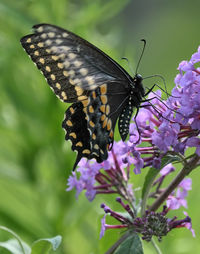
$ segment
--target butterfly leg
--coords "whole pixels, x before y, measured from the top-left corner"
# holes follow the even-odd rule
[[[134,115],[134,120],[137,130],[139,136],[136,142],[134,143],[137,144],[138,144],[140,140],[141,134],[140,130],[138,126],[137,122],[136,118],[137,120],[137,116],[139,112],[139,110],[141,106],[139,107],[137,107],[136,110],[137,110],[135,116]]]

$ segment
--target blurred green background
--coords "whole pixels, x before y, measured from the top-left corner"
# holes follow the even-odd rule
[[[200,44],[199,23],[200,1],[175,0],[171,1],[147,0],[142,1],[118,0],[0,0],[0,84],[1,89],[0,110],[0,224],[9,227],[18,234],[29,244],[38,238],[51,237],[60,234],[63,238],[62,244],[57,253],[62,254],[93,254],[104,253],[120,235],[118,231],[108,231],[103,239],[99,241],[100,219],[103,213],[100,207],[100,203],[112,201],[114,197],[99,196],[90,204],[82,194],[76,202],[74,192],[65,192],[67,178],[70,174],[76,156],[71,150],[69,142],[65,142],[61,123],[67,106],[60,102],[48,87],[43,77],[24,52],[19,42],[20,38],[30,32],[32,25],[43,22],[57,25],[70,30],[80,35],[102,49],[130,71],[126,62],[120,59],[126,56],[134,70],[141,54],[142,44],[139,39],[145,38],[147,42],[146,50],[138,72],[144,76],[155,74],[160,74],[164,76],[169,91],[173,86],[173,82],[179,62],[190,58]],[[200,253],[200,246],[199,242],[200,230],[199,206],[200,202],[199,185],[200,174],[197,170],[192,173],[193,183],[193,190],[189,193],[188,202],[189,207],[188,212],[193,220],[193,227],[196,232],[196,238],[192,238],[191,233],[185,229],[174,230],[165,238],[160,246],[164,253]],[[146,171],[141,175],[135,176],[135,188],[143,182]],[[154,253],[150,244],[145,244],[145,253]],[[159,83],[159,79],[148,79],[145,84],[150,86],[155,82]],[[183,210],[169,214],[183,218]],[[0,233],[0,241],[5,240],[8,236]],[[119,208],[115,203],[112,207]]]

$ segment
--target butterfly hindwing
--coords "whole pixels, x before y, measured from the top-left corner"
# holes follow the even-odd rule
[[[71,105],[67,110],[65,114],[65,117],[63,121],[62,126],[65,130],[66,132],[65,139],[67,140],[71,140],[72,144],[72,148],[73,152],[74,150],[78,153],[76,161],[74,166],[74,170],[75,168],[81,158],[82,157],[86,157],[88,158],[91,153],[90,148],[90,134],[87,128],[87,122],[85,118],[86,116],[83,110],[83,106],[81,102],[79,102]]]
[[[116,83],[110,84],[104,84],[95,90],[90,92],[88,96],[88,99],[83,101],[72,104],[67,110],[65,114],[65,118],[63,122],[62,126],[66,131],[66,140],[70,139],[72,143],[72,150],[76,150],[78,153],[74,169],[77,164],[82,157],[85,157],[89,159],[95,158],[99,163],[107,159],[109,147],[113,145],[112,144],[114,139],[114,130],[116,121],[123,107],[123,103],[126,99],[126,95],[122,85]],[[119,93],[115,94],[114,90],[118,88]]]
[[[99,162],[101,162],[107,158],[108,154],[107,152],[112,145],[114,138],[114,130],[117,119],[123,108],[125,102],[127,98],[127,95],[124,88],[125,87],[118,83],[105,83],[98,88],[94,91],[92,91],[90,95],[89,100],[83,109],[86,114],[87,123],[90,134],[91,139],[90,143],[91,151],[91,157],[96,159]],[[117,94],[115,90],[118,90]]]

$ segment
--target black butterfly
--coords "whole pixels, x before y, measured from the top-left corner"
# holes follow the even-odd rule
[[[72,150],[76,150],[78,153],[74,168],[75,169],[78,163],[83,156],[89,159],[95,158],[99,163],[107,159],[108,155],[108,150],[112,148],[114,137],[114,129],[118,118],[119,131],[122,140],[125,140],[128,134],[130,121],[134,107],[139,109],[141,103],[145,93],[142,83],[142,78],[138,73],[132,78],[122,67],[111,58],[99,49],[85,40],[76,35],[57,26],[46,24],[33,25],[34,33],[26,36],[21,39],[21,43],[28,54],[45,76],[48,83],[58,97],[65,102],[73,103],[66,111],[64,120],[62,126],[66,131],[66,140],[71,140],[72,144]]]

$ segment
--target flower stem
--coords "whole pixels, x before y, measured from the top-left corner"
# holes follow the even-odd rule
[[[106,250],[105,254],[110,254],[114,253],[114,252],[121,243],[129,236],[130,236],[130,232],[129,231],[127,232],[116,242],[115,243],[115,244],[111,246],[111,247],[107,252]]]
[[[187,162],[183,168],[173,180],[165,190],[156,200],[149,209],[149,210],[154,211],[156,211],[160,206],[166,199],[170,194],[179,184],[185,177],[186,176],[195,168],[200,160],[199,156],[197,155],[196,155],[192,158],[191,158],[189,162]]]
[[[156,251],[157,254],[162,254],[161,250],[160,249],[156,243],[152,237],[151,242],[153,246]]]

